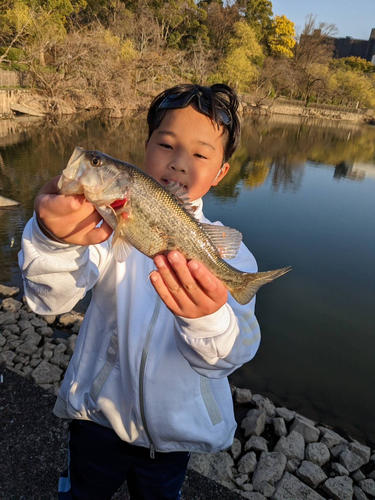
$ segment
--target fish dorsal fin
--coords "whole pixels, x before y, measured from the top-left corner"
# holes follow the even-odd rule
[[[242,239],[242,234],[237,230],[232,228],[219,225],[205,224],[203,222],[202,226],[205,231],[209,236],[212,242],[217,248],[222,258],[231,259],[236,257],[238,253]]]
[[[190,201],[189,195],[181,185],[177,182],[171,181],[165,188],[169,194],[175,197],[175,198],[183,207],[189,214],[195,218],[194,212],[194,208]]]

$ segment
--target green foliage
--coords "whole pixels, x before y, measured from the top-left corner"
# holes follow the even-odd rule
[[[334,68],[346,70],[351,71],[358,71],[364,73],[375,73],[375,66],[371,62],[359,57],[351,56],[346,58],[334,59],[331,63],[331,67]]]
[[[9,61],[16,62],[21,61],[25,56],[25,51],[19,48],[17,48],[11,47],[8,52],[6,56]],[[7,47],[0,47],[0,56],[4,55],[7,51]]]

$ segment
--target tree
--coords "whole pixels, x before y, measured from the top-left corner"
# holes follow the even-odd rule
[[[255,32],[258,38],[258,40],[262,40],[264,36],[267,32],[270,26],[273,14],[271,1],[267,0],[241,0],[237,2],[242,7],[242,11],[245,17],[247,23]]]
[[[295,38],[295,34],[294,23],[284,16],[277,16],[272,20],[267,38],[267,45],[271,56],[283,56],[289,58],[294,57],[293,49],[296,43]]]

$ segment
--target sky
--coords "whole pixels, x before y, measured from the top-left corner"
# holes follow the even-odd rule
[[[315,0],[311,1],[303,0],[271,0],[273,8],[274,15],[284,15],[289,19],[302,29],[304,25],[306,16],[311,13],[316,15],[317,22],[333,23],[337,26],[338,30],[337,36],[342,37],[349,36],[353,38],[368,40],[372,28],[375,28],[375,0]]]

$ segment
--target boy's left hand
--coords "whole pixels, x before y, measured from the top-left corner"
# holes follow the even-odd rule
[[[150,276],[152,284],[160,297],[173,314],[187,318],[197,318],[209,315],[220,309],[227,301],[227,290],[219,279],[218,279],[201,263],[194,260],[187,262],[180,252],[172,251],[167,256],[159,255],[154,258],[154,262],[157,268],[157,271],[152,272]]]

